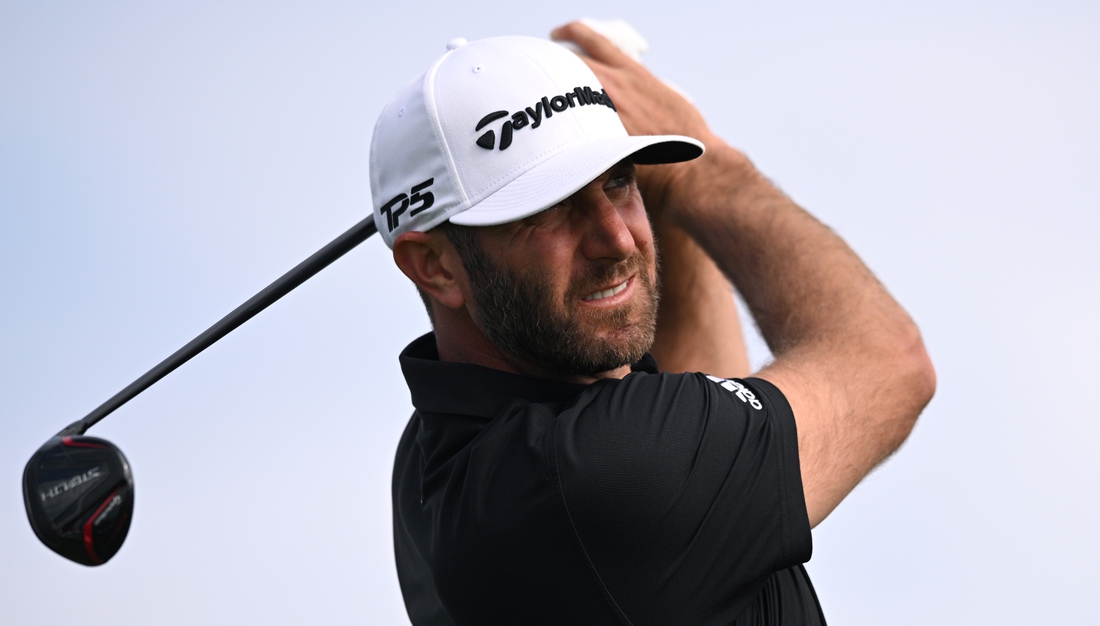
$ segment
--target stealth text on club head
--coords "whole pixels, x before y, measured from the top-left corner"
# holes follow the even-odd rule
[[[133,501],[133,482],[129,463],[117,447],[103,439],[78,435],[51,438],[32,457],[25,468],[23,486],[25,504],[31,525],[39,539],[51,549],[68,559],[88,566],[101,565],[115,555],[125,539],[132,519]]]

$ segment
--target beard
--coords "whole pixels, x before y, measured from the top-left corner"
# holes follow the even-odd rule
[[[562,375],[594,376],[639,361],[651,347],[654,340],[659,297],[656,275],[657,254],[645,255],[638,253],[615,265],[596,265],[586,270],[583,276],[575,276],[561,303],[553,296],[551,271],[546,269],[524,271],[496,264],[477,241],[459,252],[469,278],[482,329],[488,339],[522,372],[522,362],[530,363]],[[637,291],[633,300],[609,311],[587,311],[578,306],[583,297],[611,281],[635,276]]]

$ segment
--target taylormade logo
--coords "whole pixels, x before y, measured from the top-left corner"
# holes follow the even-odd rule
[[[109,504],[98,516],[93,523],[93,526],[98,526],[103,520],[107,518],[108,514],[119,505],[122,503],[122,497],[118,495],[114,495]]]
[[[66,481],[56,485],[44,492],[39,492],[43,503],[48,499],[55,497],[83,484],[101,477],[100,468],[96,467],[89,470]]]
[[[531,130],[539,128],[543,120],[551,118],[555,112],[562,112],[575,106],[602,105],[618,111],[605,90],[595,91],[589,87],[576,87],[573,91],[551,97],[544,96],[532,107],[510,114],[504,110],[496,111],[483,117],[475,127],[475,132],[480,131],[489,124],[501,118],[506,118],[500,130],[499,150],[504,151],[512,144],[514,132],[530,125]],[[492,130],[488,130],[475,141],[478,146],[487,150],[493,150],[496,146],[496,133]]]

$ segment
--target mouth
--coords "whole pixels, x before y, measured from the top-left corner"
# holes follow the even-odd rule
[[[621,283],[612,287],[590,293],[582,298],[583,301],[598,301],[610,298],[623,292],[628,286],[632,277],[625,280]]]

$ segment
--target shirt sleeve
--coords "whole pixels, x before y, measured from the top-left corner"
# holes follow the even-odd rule
[[[728,380],[696,374],[633,374],[620,381],[606,381],[593,385],[574,406],[559,415],[553,439],[552,464],[563,507],[582,553],[611,607],[632,624],[730,624],[737,618],[772,573],[809,560],[812,544],[801,481],[795,422],[789,404],[778,389],[763,379]]]

